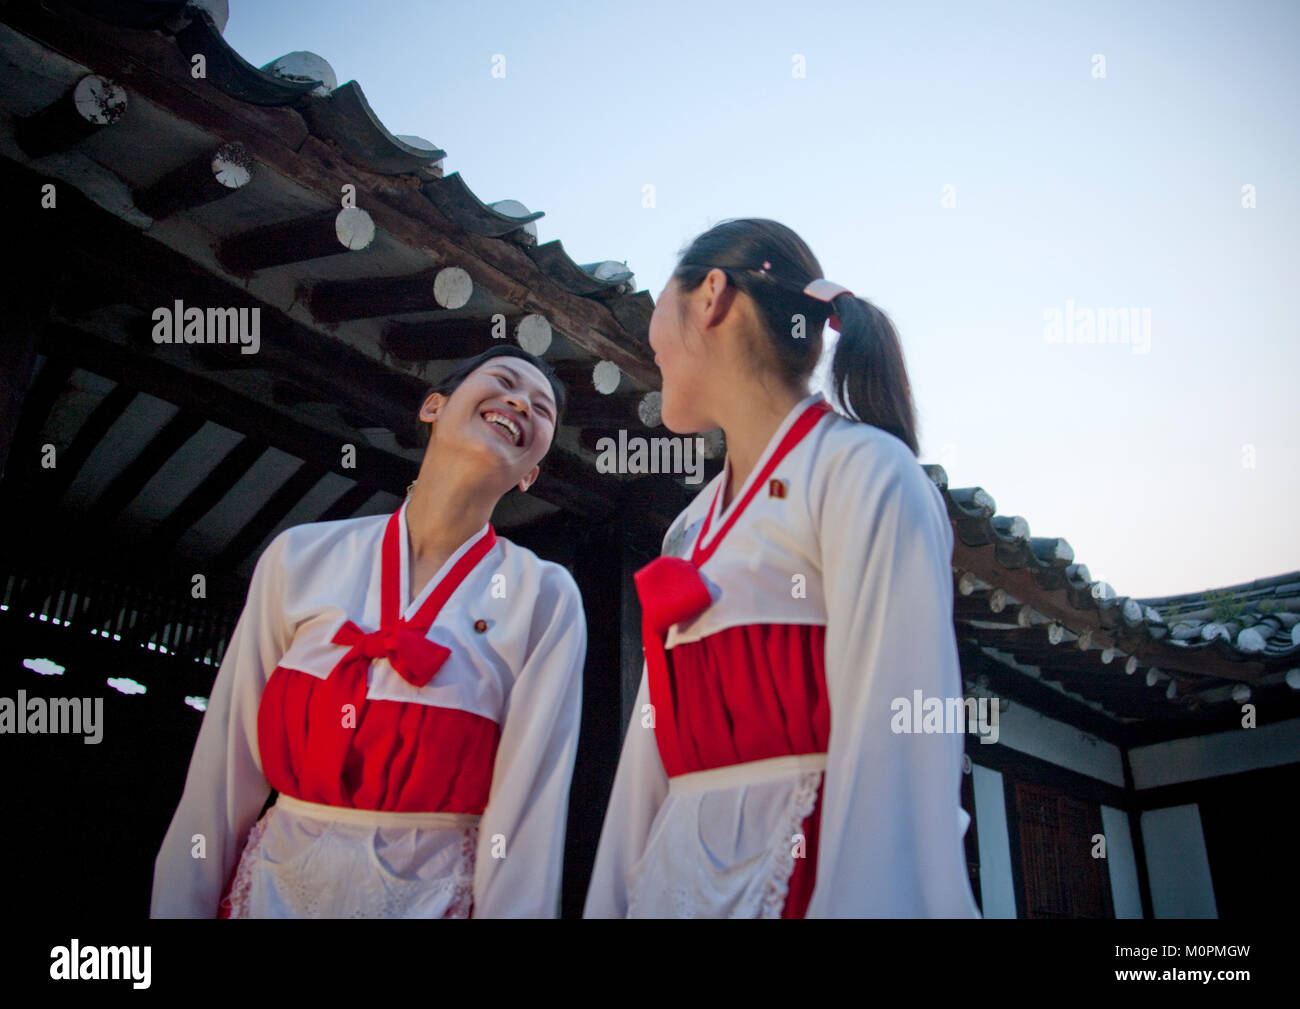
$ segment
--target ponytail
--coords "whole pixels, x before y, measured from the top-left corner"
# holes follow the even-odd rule
[[[919,455],[914,405],[900,342],[894,327],[886,314],[870,302],[849,294],[841,294],[832,303],[842,328],[833,354],[831,385],[843,412],[852,419],[879,427],[903,441],[915,455]]]
[[[804,241],[792,229],[768,218],[726,219],[695,238],[682,253],[673,275],[684,294],[697,288],[712,268],[722,269],[729,283],[752,299],[765,330],[764,355],[773,371],[791,388],[807,385],[822,351],[821,328],[836,315],[840,334],[832,361],[832,395],[847,418],[878,427],[902,440],[915,455],[919,455],[915,410],[899,338],[887,315],[869,302],[844,291],[828,303],[805,292],[812,280],[824,279],[821,266]],[[799,320],[798,333],[792,333],[792,320]]]

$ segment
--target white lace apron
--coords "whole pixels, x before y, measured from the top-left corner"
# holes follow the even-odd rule
[[[806,845],[798,843],[804,819],[813,812],[826,763],[825,753],[774,758],[670,777],[669,792],[651,827],[644,854],[628,873],[628,918],[781,918],[798,852],[806,853]]]
[[[229,898],[231,918],[391,918],[469,917],[479,816],[470,814],[385,812],[325,806],[282,795],[250,831],[233,881]]]

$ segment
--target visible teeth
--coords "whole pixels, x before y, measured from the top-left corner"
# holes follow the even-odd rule
[[[520,443],[521,437],[520,431],[516,424],[507,417],[494,411],[489,411],[483,415],[487,421],[501,427],[510,433],[512,440],[516,445]]]

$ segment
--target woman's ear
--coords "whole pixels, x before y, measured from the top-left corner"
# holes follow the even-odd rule
[[[696,293],[700,296],[703,315],[702,328],[706,330],[718,325],[725,317],[729,309],[736,299],[737,289],[727,281],[726,275],[720,268],[712,268]]]
[[[439,393],[432,393],[426,398],[421,407],[417,416],[420,421],[429,422],[435,422],[438,412],[446,402],[446,397]]]
[[[535,483],[539,475],[540,471],[539,466],[535,466],[525,477],[521,479],[517,486],[521,493],[526,493],[531,486]]]

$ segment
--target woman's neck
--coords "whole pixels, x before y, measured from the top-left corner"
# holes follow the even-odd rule
[[[457,479],[451,467],[443,467],[435,480],[433,474],[436,469],[432,455],[426,457],[408,504],[406,516],[411,559],[423,568],[436,570],[461,546],[490,520],[499,496],[492,488]]]
[[[726,439],[728,475],[722,507],[728,507],[755,468],[774,434],[797,404],[808,395],[808,391],[773,389],[754,384],[747,388],[738,389],[734,395],[721,397],[715,412]]]

